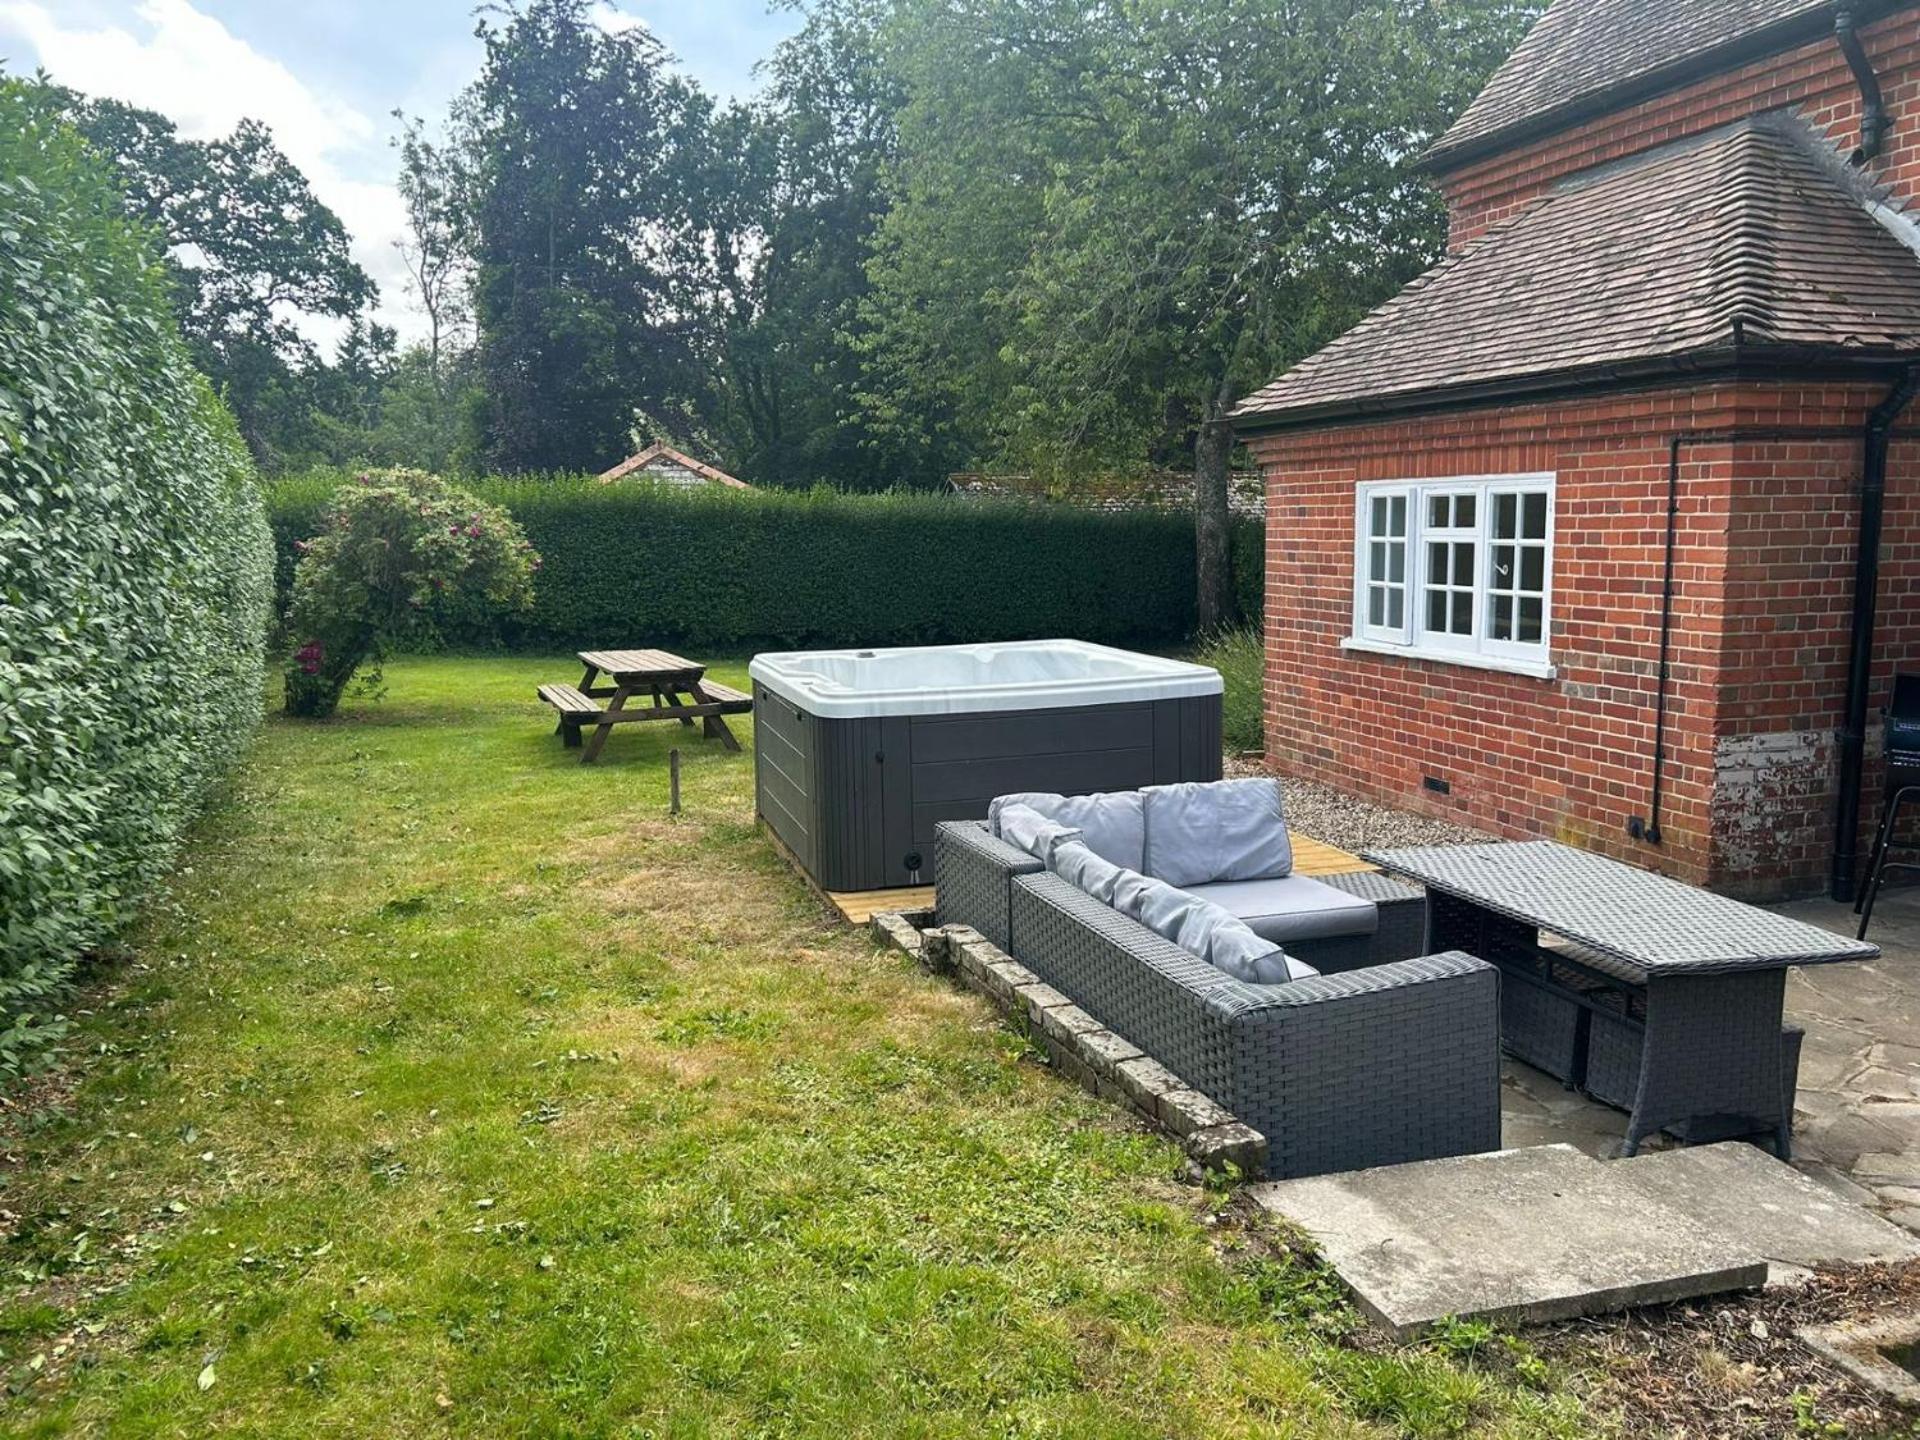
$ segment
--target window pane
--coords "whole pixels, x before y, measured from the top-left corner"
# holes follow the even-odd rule
[[[1452,618],[1451,633],[1462,635],[1471,634],[1472,594],[1468,591],[1453,591],[1452,596]]]
[[[1371,506],[1370,533],[1375,536],[1385,534],[1389,510],[1387,496],[1377,496],[1372,499]]]
[[[1369,547],[1369,578],[1375,580],[1385,578],[1387,546],[1383,541],[1374,541]]]
[[[1453,545],[1452,578],[1451,583],[1458,585],[1471,585],[1475,578],[1474,544],[1470,542],[1458,542]]]
[[[1442,494],[1429,497],[1429,508],[1428,525],[1435,528],[1447,528],[1450,523],[1450,497]]]
[[[1392,589],[1387,592],[1387,626],[1397,631],[1403,629],[1405,622],[1405,592],[1400,589]]]
[[[1461,528],[1470,528],[1476,524],[1476,497],[1468,494],[1455,497],[1454,508],[1454,524]]]
[[[1494,496],[1494,533],[1497,538],[1505,539],[1514,538],[1518,512],[1518,497],[1510,493]]]
[[[1407,500],[1405,496],[1393,496],[1390,503],[1390,533],[1396,537],[1403,537],[1406,533],[1407,511]]]
[[[1405,574],[1406,547],[1403,543],[1391,546],[1388,558],[1388,579],[1396,583],[1404,582]]]
[[[1429,545],[1429,583],[1439,585],[1448,584],[1448,556],[1451,547],[1443,543],[1434,543]]]
[[[1547,531],[1547,496],[1541,492],[1527,494],[1524,498],[1524,533],[1527,538],[1545,539]]]
[[[1521,554],[1520,588],[1537,593],[1544,591],[1544,569],[1545,551],[1543,547],[1533,546],[1524,549]]]
[[[1381,587],[1375,586],[1369,588],[1368,623],[1374,626],[1382,626],[1385,622],[1385,592]]]
[[[1496,595],[1491,601],[1490,637],[1495,640],[1505,641],[1512,639],[1513,598],[1505,595]]]
[[[1429,591],[1427,603],[1427,628],[1437,633],[1445,633],[1447,612],[1447,591]]]
[[[1489,584],[1494,589],[1511,588],[1514,583],[1515,549],[1512,545],[1495,545],[1491,553],[1491,573]]]
[[[1542,599],[1524,596],[1519,602],[1519,622],[1517,639],[1522,643],[1538,643],[1542,637]]]

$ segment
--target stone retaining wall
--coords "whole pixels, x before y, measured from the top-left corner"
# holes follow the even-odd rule
[[[877,941],[905,950],[929,970],[955,978],[986,997],[1040,1045],[1057,1071],[1178,1139],[1191,1160],[1202,1170],[1257,1178],[1265,1172],[1268,1155],[1267,1139],[1106,1027],[967,925],[924,928],[932,919],[930,912],[875,915],[870,926]]]

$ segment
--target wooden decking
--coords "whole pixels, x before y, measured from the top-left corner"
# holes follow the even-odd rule
[[[875,914],[930,909],[934,904],[934,888],[930,885],[861,892],[824,892],[829,903],[847,922],[865,925]],[[1347,852],[1296,831],[1290,831],[1294,860],[1293,873],[1314,877],[1377,870],[1374,866]]]

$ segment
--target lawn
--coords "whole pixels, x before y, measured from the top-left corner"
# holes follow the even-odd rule
[[[751,754],[729,755],[674,725],[626,727],[592,768],[562,749],[532,691],[537,680],[574,678],[570,660],[431,659],[392,664],[383,701],[351,701],[333,723],[271,722],[229,801],[203,824],[166,901],[90,983],[64,1065],[7,1112],[0,1362],[11,1394],[0,1424],[21,1435],[925,1436],[1577,1436],[1589,1429],[1547,1368],[1514,1347],[1461,1330],[1426,1348],[1392,1349],[1368,1338],[1327,1279],[1223,1192],[1182,1183],[1177,1150],[1050,1073],[983,1003],[831,920],[754,829]],[[685,813],[667,816],[666,751],[683,748]]]

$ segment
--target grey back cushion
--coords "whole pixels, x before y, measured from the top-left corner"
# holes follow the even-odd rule
[[[1097,856],[1125,869],[1145,871],[1145,826],[1143,797],[1139,790],[1075,796],[1046,792],[1024,792],[999,797],[990,802],[988,817],[989,830],[1003,838],[1001,816],[1009,805],[1023,805],[1059,823],[1082,830],[1087,845]]]
[[[1101,857],[1079,839],[1055,843],[1049,867],[1063,879],[1102,903],[1112,905],[1116,883],[1125,871]]]
[[[1280,948],[1256,935],[1246,924],[1222,908],[1154,877],[1123,872],[1115,884],[1115,906],[1143,925],[1230,976],[1250,983],[1278,984],[1318,973],[1312,968],[1290,958]]]
[[[1210,782],[1192,782],[1148,787],[1141,792],[1144,801],[1146,873],[1176,886],[1285,876],[1290,872],[1292,857],[1279,784],[1269,777]]]
[[[1044,863],[1050,863],[1054,848],[1059,844],[1083,839],[1080,831],[1059,823],[1029,807],[1015,804],[1005,807],[1001,815],[1000,837],[1010,844],[1036,857]]]

